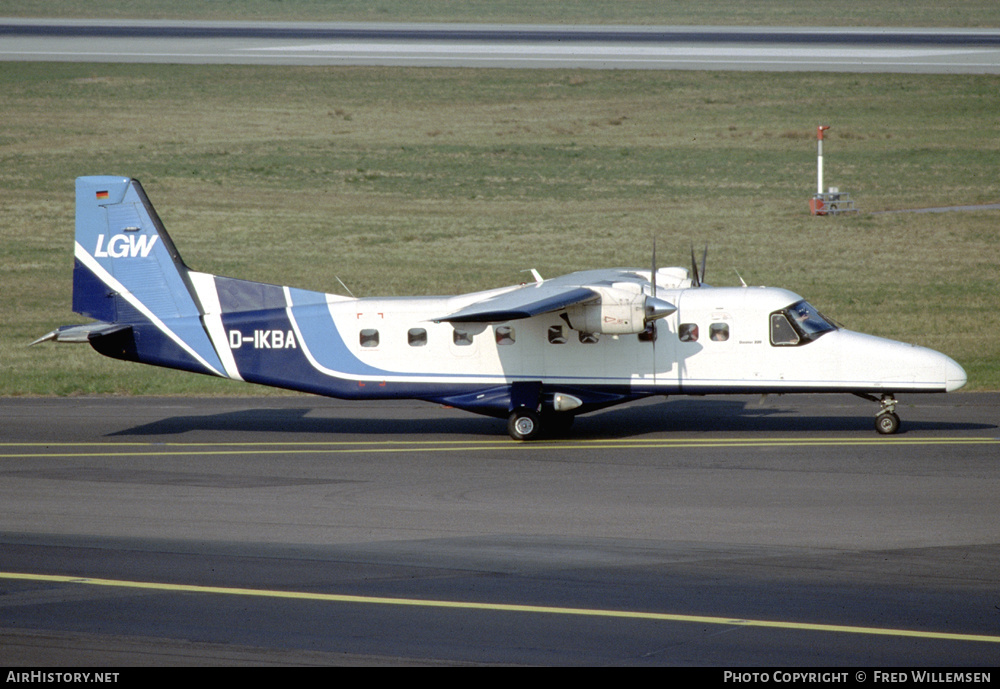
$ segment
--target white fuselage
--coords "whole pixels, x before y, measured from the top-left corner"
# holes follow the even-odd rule
[[[484,384],[538,379],[547,385],[625,385],[669,393],[768,391],[949,391],[964,385],[965,372],[949,357],[926,348],[839,329],[797,346],[780,346],[772,343],[769,315],[802,299],[788,290],[761,287],[660,289],[657,296],[675,305],[678,311],[655,322],[657,336],[655,343],[634,334],[587,333],[572,329],[557,312],[501,323],[450,324],[432,320],[455,309],[464,297],[339,300],[329,303],[330,316],[353,356],[380,373],[350,376],[371,381],[447,382]]]

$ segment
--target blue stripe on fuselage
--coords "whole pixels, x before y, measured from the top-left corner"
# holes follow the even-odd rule
[[[333,320],[325,295],[300,289],[287,288],[293,318],[309,352],[317,364],[325,370],[350,375],[383,377],[395,373],[371,366],[358,359],[347,347]]]
[[[245,381],[344,398],[363,398],[373,396],[371,390],[351,376],[383,376],[387,373],[366,365],[356,359],[347,349],[339,335],[325,306],[313,305],[295,308],[297,324],[307,343],[304,347],[285,309],[270,309],[222,314],[222,322],[233,357],[241,376]],[[326,370],[319,370],[309,359],[307,351],[321,364]]]

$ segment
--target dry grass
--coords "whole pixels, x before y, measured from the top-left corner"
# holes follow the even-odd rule
[[[6,0],[3,11],[6,16],[96,18],[108,17],[174,19],[403,22],[409,21],[456,22],[692,25],[881,26],[919,27],[924,26],[997,27],[998,15],[995,0],[963,0],[954,4],[928,0],[873,0],[863,3],[843,0],[720,0],[699,3],[681,0],[562,0],[557,3],[526,3],[521,0],[342,0],[333,3],[328,0],[170,0],[131,0],[127,3],[92,0]]]

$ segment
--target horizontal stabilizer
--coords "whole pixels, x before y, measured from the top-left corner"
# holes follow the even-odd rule
[[[70,343],[88,343],[93,339],[129,330],[133,326],[126,324],[118,324],[97,322],[83,325],[62,326],[35,340],[28,346],[32,346],[47,341]]]

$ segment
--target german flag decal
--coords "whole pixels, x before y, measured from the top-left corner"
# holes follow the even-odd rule
[[[96,198],[99,200],[105,200],[109,198],[109,192],[105,190],[103,191],[97,191],[96,194]]]

